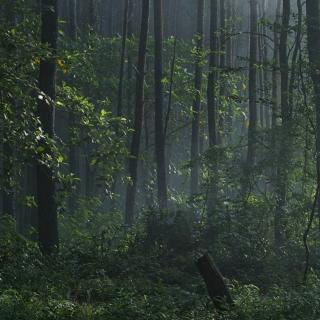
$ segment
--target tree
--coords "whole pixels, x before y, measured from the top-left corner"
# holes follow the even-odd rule
[[[195,90],[195,98],[193,103],[192,114],[193,119],[192,122],[191,150],[191,195],[193,196],[199,193],[199,149],[200,121],[201,101],[202,79],[203,76],[202,71],[202,63],[203,41],[203,33],[204,11],[204,0],[198,0],[197,17],[196,49],[195,64],[195,84],[194,82]]]
[[[165,135],[163,125],[163,86],[162,82],[163,78],[163,4],[162,0],[154,0],[154,22],[155,44],[155,147],[156,153],[157,175],[158,200],[160,209],[167,209],[167,173],[165,155]]]
[[[72,40],[76,40],[77,38],[77,0],[69,0],[69,33],[70,37]]]
[[[217,0],[210,0],[210,42],[209,65],[208,83],[207,90],[207,101],[208,121],[208,125],[209,145],[211,149],[210,154],[215,150],[213,148],[217,146],[217,114],[216,91],[215,89],[217,77],[217,54],[218,50],[217,31],[217,26],[218,16],[217,12],[218,4]],[[210,178],[208,189],[208,197],[207,204],[208,214],[207,214],[209,223],[212,224],[212,219],[214,208],[216,203],[217,193],[216,181],[212,180],[216,176],[217,170],[217,162],[214,153],[210,159],[210,164],[209,162],[211,179]]]
[[[127,186],[125,220],[126,225],[131,226],[134,221],[134,211],[137,182],[137,174],[138,160],[140,149],[140,144],[144,110],[144,89],[145,69],[146,55],[149,20],[149,0],[143,0],[142,7],[142,15],[139,46],[138,61],[136,79],[136,94],[134,122],[134,131],[131,144],[131,156],[129,160],[129,166],[128,170],[132,182]]]
[[[256,150],[257,120],[257,65],[257,35],[258,31],[257,14],[257,0],[250,0],[250,41],[249,74],[249,116],[248,139],[247,161],[246,166],[246,174],[249,175],[254,167],[256,159]],[[247,193],[247,188],[245,190]]]
[[[80,154],[79,149],[72,142],[70,138],[69,141],[70,145],[69,150],[69,169],[70,173],[76,177],[80,177],[80,165],[79,161]],[[68,30],[69,36],[72,41],[77,41],[77,0],[69,0],[69,21]],[[77,190],[73,190],[70,195],[69,204],[70,211],[73,212],[76,206],[76,194],[79,188],[79,183],[76,184]],[[75,128],[76,120],[74,113],[71,111],[68,116],[68,122],[69,129]]]
[[[119,117],[122,116],[123,112],[122,108],[123,102],[123,83],[124,77],[125,57],[126,51],[128,22],[128,18],[129,0],[125,0],[124,13],[123,19],[122,40],[121,52],[120,65],[119,75],[118,94],[118,110],[117,112]]]
[[[309,60],[310,62],[311,77],[313,82],[314,94],[315,109],[316,119],[316,159],[317,179],[317,183],[319,186],[320,176],[320,41],[319,37],[320,25],[320,6],[319,1],[315,0],[306,0],[307,25],[308,45]],[[320,213],[319,196],[318,198],[318,210]]]
[[[226,57],[226,50],[227,48],[226,43],[227,39],[226,34],[226,19],[225,0],[220,0],[220,34],[219,43],[220,47],[219,49],[220,53],[219,57],[220,77],[220,104],[220,110],[223,103],[221,103],[226,94],[225,85],[225,79]],[[224,140],[224,132],[225,120],[225,116],[223,112],[219,112],[220,115],[218,119],[219,124],[218,127],[218,143],[223,146]]]
[[[48,98],[43,97],[39,99],[38,108],[38,114],[43,132],[49,139],[53,137],[54,132],[53,119],[54,109],[53,105],[56,94],[56,58],[58,27],[58,0],[42,0],[41,21],[41,43],[52,50],[50,57],[41,60],[40,67],[39,84],[39,88]],[[39,228],[39,240],[41,248],[45,254],[50,254],[58,244],[57,208],[55,198],[55,184],[52,169],[42,162],[40,157],[37,163],[37,200]],[[48,142],[42,139],[39,144],[47,155],[51,153]]]
[[[283,0],[283,4],[282,21],[280,37],[279,50],[281,97],[281,114],[282,122],[279,148],[278,153],[278,161],[276,196],[275,225],[275,243],[278,248],[282,246],[284,241],[285,215],[285,206],[287,199],[288,171],[288,166],[290,158],[290,137],[291,129],[290,129],[292,117],[292,110],[289,104],[289,78],[288,47],[288,33],[290,17],[290,0]]]

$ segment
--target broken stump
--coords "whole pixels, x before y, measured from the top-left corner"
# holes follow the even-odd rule
[[[225,308],[223,308],[223,302],[229,304],[233,303],[230,293],[226,285],[222,275],[219,270],[210,257],[209,254],[205,254],[205,255],[199,258],[196,262],[197,267],[200,273],[206,284],[209,295],[213,302],[216,308],[221,310]]]

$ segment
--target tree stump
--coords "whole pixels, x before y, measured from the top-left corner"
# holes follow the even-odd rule
[[[230,304],[230,306],[233,302],[232,298],[221,273],[208,254],[206,254],[197,260],[196,265],[200,273],[206,284],[209,295],[213,302],[216,308],[221,310],[225,309],[224,307],[224,303]]]

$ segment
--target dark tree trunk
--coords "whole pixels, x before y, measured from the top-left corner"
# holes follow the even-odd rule
[[[108,14],[107,17],[107,33],[109,37],[112,37],[114,33],[114,23],[113,19],[114,13],[114,5],[113,0],[109,0],[108,3],[107,10]]]
[[[146,54],[148,33],[149,17],[149,0],[143,0],[142,7],[142,15],[140,37],[138,60],[136,80],[136,99],[135,112],[134,131],[131,146],[131,157],[129,160],[129,173],[132,183],[127,186],[125,221],[126,225],[131,226],[134,221],[134,209],[137,184],[137,174],[138,160],[140,149],[140,145],[144,108],[144,88],[145,70]]]
[[[257,61],[257,33],[258,29],[257,18],[257,0],[250,0],[250,43],[249,82],[249,117],[248,140],[248,149],[247,156],[246,171],[247,177],[250,175],[255,164],[256,156],[256,149],[257,121],[257,102],[256,104],[257,96],[257,71],[256,67]]]
[[[263,25],[262,29],[263,35],[263,52],[264,74],[264,85],[263,89],[264,93],[264,105],[265,103],[264,112],[264,116],[265,120],[266,128],[269,129],[271,128],[271,119],[270,106],[268,102],[267,102],[270,92],[269,87],[270,77],[270,73],[268,69],[269,59],[268,41],[267,36],[267,26]],[[263,2],[263,16],[264,22],[266,19],[266,14],[268,6],[268,2],[269,1],[265,0]]]
[[[220,70],[220,106],[222,106],[222,102],[226,94],[225,85],[225,80],[226,58],[226,19],[225,0],[220,0],[220,58],[219,62]],[[225,127],[224,129],[225,123],[225,112],[219,112],[220,116],[218,118],[218,129],[217,136],[219,145],[223,145],[224,141],[225,133],[224,135]]]
[[[195,66],[195,98],[192,109],[193,115],[192,127],[191,148],[191,195],[193,196],[198,194],[199,190],[199,146],[200,124],[201,99],[202,81],[202,68],[201,64],[203,47],[203,33],[204,11],[204,0],[198,0],[197,19],[196,49]]]
[[[156,153],[157,175],[158,201],[160,209],[167,209],[167,173],[165,155],[165,139],[163,125],[163,86],[162,82],[163,74],[163,4],[162,0],[154,0],[154,21],[155,43],[155,149]]]
[[[127,78],[128,82],[127,95],[127,114],[129,118],[131,118],[133,107],[132,108],[133,102],[133,98],[132,81],[133,75],[132,77],[134,65],[133,64],[133,59],[131,50],[127,50],[127,61],[128,59],[127,68]],[[134,34],[134,12],[135,6],[134,4],[135,0],[129,0],[128,14],[127,33],[127,38],[131,40],[133,38]]]
[[[275,140],[275,130],[277,125],[277,121],[279,110],[279,89],[278,91],[279,83],[279,37],[278,32],[279,34],[280,16],[280,6],[281,0],[277,0],[276,18],[274,23],[273,30],[274,49],[273,50],[273,58],[272,81],[272,119],[271,123],[272,129],[272,143],[271,147],[274,152],[276,151]]]
[[[314,91],[315,110],[316,118],[316,152],[317,156],[316,160],[317,170],[317,174],[318,186],[320,181],[320,40],[319,36],[320,28],[320,4],[318,0],[306,0],[307,25],[308,47],[311,75],[313,83]],[[320,215],[319,197],[318,199],[318,210]]]
[[[217,196],[217,190],[216,183],[215,179],[217,171],[217,162],[216,157],[213,153],[213,148],[217,146],[217,105],[216,101],[217,99],[216,95],[217,67],[217,60],[218,42],[217,38],[218,14],[218,0],[210,0],[210,44],[209,65],[209,69],[207,93],[208,122],[209,145],[211,149],[210,153],[213,155],[210,158],[210,179],[208,189],[207,210],[208,208],[207,216],[209,225],[213,225],[213,221],[214,209],[216,204]]]
[[[196,264],[200,273],[204,280],[206,284],[208,291],[210,297],[214,303],[215,307],[219,309],[224,309],[223,301],[228,304],[234,303],[227,287],[225,283],[222,275],[219,270],[212,261],[212,260],[208,254],[207,254],[202,257],[198,259]]]
[[[77,0],[69,0],[69,29],[69,35],[71,39],[75,41],[77,38]]]
[[[123,19],[122,36],[122,45],[121,49],[120,68],[119,74],[118,95],[118,108],[117,113],[120,118],[123,114],[123,91],[124,83],[123,85],[124,79],[125,55],[126,53],[127,33],[128,22],[128,18],[129,0],[125,0],[124,13]]]
[[[96,4],[95,0],[86,0],[89,1],[89,26],[94,30],[96,30],[97,24],[97,17],[96,8]]]
[[[275,226],[275,243],[277,248],[282,247],[284,240],[285,218],[285,207],[287,194],[288,174],[288,168],[290,157],[289,158],[290,144],[290,125],[292,116],[292,112],[289,103],[289,75],[288,52],[287,45],[288,47],[288,34],[290,15],[290,0],[283,0],[283,5],[282,22],[280,38],[279,52],[281,87],[281,114],[282,122],[279,148],[278,153],[277,187],[276,194]]]
[[[53,56],[49,58],[42,60],[40,66],[39,87],[47,96],[51,98],[52,102],[48,103],[46,98],[39,100],[38,109],[38,114],[43,132],[47,137],[52,138],[54,133],[53,117],[54,111],[53,103],[56,93],[55,85],[56,73],[56,66],[55,57],[57,46],[58,24],[58,11],[57,0],[42,0],[42,10],[41,19],[42,23],[41,30],[41,40],[42,44],[47,45],[52,51]],[[39,228],[39,238],[40,246],[45,254],[50,254],[58,246],[58,241],[57,210],[55,198],[55,186],[52,169],[41,163],[40,158],[37,163],[37,197]],[[49,146],[45,141],[40,141],[40,144],[44,149],[46,153],[51,153]]]
[[[79,161],[80,153],[79,148],[73,144],[69,136],[69,142],[70,146],[69,153],[69,168],[70,172],[74,177],[79,178],[80,176],[80,165]],[[77,41],[77,0],[69,0],[69,29],[68,27],[69,36],[73,41]],[[76,208],[77,195],[79,192],[80,187],[78,181],[75,186],[75,190],[72,190],[70,195],[69,202],[69,208],[71,212],[74,212]],[[76,123],[75,114],[71,111],[68,116],[69,117],[68,122],[69,130],[75,127]]]

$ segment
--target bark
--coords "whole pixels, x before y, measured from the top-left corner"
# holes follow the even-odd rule
[[[299,51],[301,50],[302,30],[303,9],[301,0],[297,0],[297,4],[298,12],[297,19],[298,17],[296,32],[295,43],[292,56],[291,63],[291,73],[290,77],[289,86],[288,101],[291,114],[294,104],[294,92],[297,73],[297,63]]]
[[[309,61],[310,65],[311,77],[313,82],[314,92],[315,111],[316,119],[316,158],[317,180],[319,186],[320,178],[320,41],[319,37],[320,25],[320,5],[319,1],[315,0],[306,0],[307,25],[308,45]],[[318,214],[320,214],[320,210],[319,199],[318,200]]]
[[[160,209],[167,209],[167,172],[165,156],[165,138],[163,126],[163,86],[162,82],[163,74],[163,5],[162,0],[154,0],[154,22],[155,44],[155,150],[156,154],[157,176],[158,202]]]
[[[145,70],[146,54],[148,33],[149,17],[149,0],[143,0],[142,7],[142,15],[140,36],[138,60],[136,80],[136,95],[135,110],[134,131],[131,146],[131,156],[129,160],[129,174],[132,182],[127,186],[126,202],[125,221],[126,225],[131,226],[134,221],[134,209],[137,184],[137,174],[138,160],[140,149],[141,136],[144,110],[144,88]]]
[[[113,0],[109,0],[108,13],[109,11],[108,20],[108,33],[111,38],[114,34],[114,23],[113,19],[114,13],[114,5]]]
[[[124,83],[123,85],[124,79],[125,55],[126,53],[127,36],[128,18],[129,0],[125,0],[124,13],[123,19],[122,36],[121,56],[120,61],[119,79],[118,90],[118,108],[117,113],[119,117],[121,117],[123,113],[123,91]]]
[[[288,52],[287,45],[288,47],[288,33],[290,17],[290,0],[283,0],[282,24],[281,29],[279,49],[281,96],[281,115],[282,121],[280,139],[280,144],[278,152],[277,188],[276,193],[275,227],[275,243],[277,248],[281,248],[284,243],[285,219],[285,207],[287,200],[288,170],[288,166],[290,158],[289,151],[290,153],[290,124],[292,116],[292,111],[289,105],[289,75]]]
[[[163,127],[163,87],[162,83],[163,71],[163,15],[162,0],[154,0],[154,19],[155,53],[155,88],[154,86],[155,94],[155,148],[156,152],[157,174],[158,200],[160,209],[166,209],[168,205],[167,184],[167,172],[165,156],[165,137]]]
[[[179,4],[178,5],[178,0],[174,0],[173,6],[173,15],[175,23],[174,26],[174,34],[173,32],[174,38],[173,53],[170,68],[170,77],[169,84],[170,82],[169,89],[168,104],[165,122],[164,134],[166,139],[167,134],[170,117],[172,108],[172,99],[174,82],[175,68],[176,64],[177,38],[177,11]]]
[[[206,254],[197,260],[196,264],[198,269],[206,284],[210,298],[211,298],[216,308],[221,310],[225,309],[223,302],[229,304],[233,303],[230,293],[224,281],[223,277],[218,268],[217,268],[208,254]]]
[[[259,51],[259,64],[260,66],[259,75],[259,123],[261,128],[264,128],[265,120],[265,115],[264,111],[265,107],[264,103],[265,99],[264,84],[264,76],[265,72],[264,67],[264,40],[263,29],[263,25],[260,25],[258,29],[259,37],[258,35]],[[259,7],[259,16],[262,20],[264,18],[262,4],[260,4]]]
[[[248,139],[247,161],[246,166],[246,173],[248,180],[253,168],[255,164],[256,158],[256,146],[257,142],[256,138],[257,132],[257,84],[257,72],[256,68],[257,60],[257,32],[258,28],[257,21],[257,0],[250,0],[250,43],[249,82],[249,116]]]
[[[199,190],[199,147],[200,125],[201,98],[202,82],[202,68],[201,63],[203,47],[203,33],[204,11],[204,0],[198,0],[197,19],[196,49],[195,74],[195,97],[192,110],[193,115],[192,126],[191,149],[191,196],[198,194]]]
[[[265,124],[267,129],[271,129],[271,119],[270,106],[267,100],[269,96],[270,92],[269,88],[270,78],[270,73],[268,69],[267,71],[269,60],[268,40],[267,37],[267,27],[264,23],[262,33],[263,31],[263,52],[264,74],[264,88],[263,86],[264,94],[264,103],[265,105],[264,110]],[[263,18],[265,22],[266,20],[266,14],[268,6],[268,0],[264,0],[263,5]]]
[[[97,20],[96,5],[95,0],[89,0],[89,26],[94,30],[96,30],[97,24]]]
[[[225,80],[226,58],[226,19],[225,0],[220,0],[220,105],[222,105],[221,100],[225,97],[226,93],[225,87],[225,83],[224,78]],[[225,116],[223,112],[220,112],[220,115],[218,119],[219,124],[218,127],[218,133],[217,131],[218,137],[218,143],[223,146],[224,140],[224,134]]]
[[[39,238],[40,246],[45,254],[50,254],[57,247],[58,243],[57,208],[55,198],[55,185],[52,170],[47,166],[41,163],[40,158],[37,163],[37,200],[38,210]],[[39,89],[54,101],[56,93],[55,83],[56,75],[56,66],[55,57],[57,46],[58,24],[58,12],[57,0],[42,0],[41,27],[41,43],[48,46],[52,51],[53,56],[42,60],[40,64]],[[54,108],[52,104],[47,102],[47,99],[43,98],[38,102],[38,114],[43,132],[46,135],[50,138],[53,138],[53,130]],[[40,144],[44,149],[46,153],[51,153],[49,147],[45,141],[40,141]]]
[[[271,123],[272,129],[272,150],[276,151],[275,150],[275,130],[277,125],[277,121],[279,109],[279,89],[278,91],[279,83],[279,63],[280,65],[279,58],[279,37],[278,32],[279,34],[280,16],[280,6],[281,0],[277,1],[276,17],[275,22],[273,28],[273,37],[274,41],[273,56],[272,82],[272,119]]]
[[[69,35],[72,40],[76,40],[77,38],[77,0],[69,0]]]
[[[70,136],[69,141],[70,146],[69,153],[69,171],[74,177],[79,178],[80,176],[80,165],[79,161],[80,153],[79,148],[73,144]],[[69,26],[68,30],[70,38],[74,41],[78,40],[77,39],[77,0],[69,0]],[[76,204],[77,196],[80,187],[78,181],[75,186],[75,190],[72,190],[70,195],[69,202],[69,208],[71,212],[74,212],[76,208]],[[71,111],[69,114],[68,125],[71,130],[75,127],[76,123],[75,114]]]
[[[215,87],[217,79],[217,54],[218,48],[217,33],[218,9],[217,11],[218,4],[217,0],[211,0],[210,15],[210,42],[209,65],[208,83],[207,92],[207,100],[208,122],[209,145],[212,150],[210,151],[211,153],[215,150],[212,149],[217,146],[217,105],[216,100],[217,100]],[[217,173],[217,161],[214,153],[210,159],[210,177],[208,189],[207,210],[207,216],[209,225],[213,225],[213,218],[217,197],[217,191],[216,182],[214,179]]]

